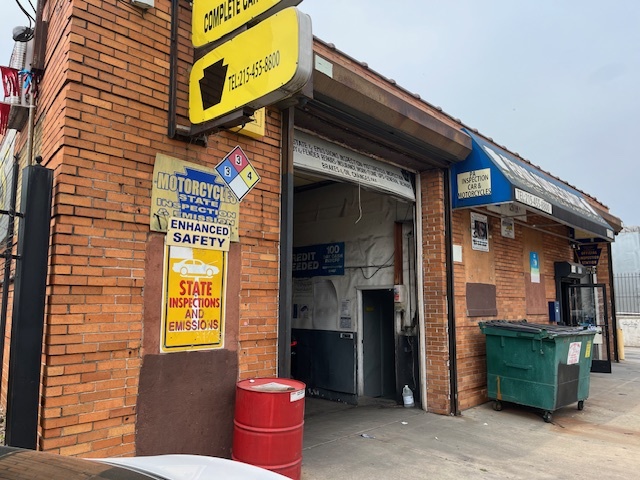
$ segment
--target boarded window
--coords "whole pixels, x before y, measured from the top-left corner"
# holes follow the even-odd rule
[[[469,317],[486,316],[497,316],[496,293],[496,286],[492,284],[476,283],[466,283],[467,314]]]

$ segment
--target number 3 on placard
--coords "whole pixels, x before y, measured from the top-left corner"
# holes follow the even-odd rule
[[[237,165],[241,165],[242,163],[242,159],[241,155],[235,155],[235,164]]]
[[[225,166],[224,169],[224,174],[226,177],[230,177],[231,175],[231,170],[229,166]]]

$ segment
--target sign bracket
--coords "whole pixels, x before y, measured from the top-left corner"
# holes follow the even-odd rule
[[[236,110],[216,119],[204,123],[190,126],[189,135],[193,137],[200,135],[205,135],[210,133],[243,125],[252,121],[255,110],[246,106],[237,110]]]

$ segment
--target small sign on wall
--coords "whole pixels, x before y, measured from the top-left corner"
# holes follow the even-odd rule
[[[489,251],[488,233],[488,225],[487,216],[472,212],[471,213],[471,229],[472,249],[475,250],[487,252]]]
[[[221,250],[199,249],[187,247],[167,246],[165,280],[165,301],[162,318],[161,349],[164,352],[215,349],[224,348],[224,291],[227,261],[227,253]]]
[[[231,230],[229,226],[206,222],[200,222],[192,220],[176,218],[170,218],[168,224],[166,241],[167,245],[191,247],[214,250],[229,251],[230,235]]]
[[[184,161],[157,153],[153,172],[152,195],[150,211],[150,230],[166,233],[171,217],[227,225],[230,229],[230,241],[238,241],[239,213],[239,202],[237,198],[222,178],[214,169]]]
[[[578,258],[581,264],[587,267],[597,267],[601,253],[602,249],[598,245],[594,244],[584,245],[585,244],[580,244],[576,252]]]
[[[530,267],[531,283],[540,283],[539,257],[537,252],[530,252]]]
[[[515,239],[515,224],[513,218],[501,218],[501,235],[506,238]]]
[[[485,168],[485,169],[463,172],[457,175],[458,199],[461,199],[491,195],[491,168]]]

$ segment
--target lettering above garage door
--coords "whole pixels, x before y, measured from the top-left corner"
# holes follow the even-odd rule
[[[294,167],[321,174],[342,181],[354,183],[398,196],[415,202],[415,193],[411,180],[412,174],[393,165],[372,158],[303,132],[296,131],[294,139]]]

